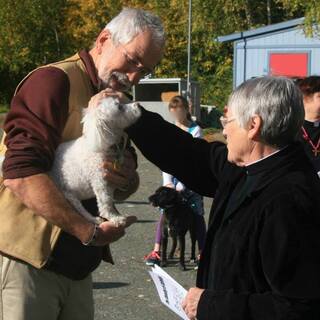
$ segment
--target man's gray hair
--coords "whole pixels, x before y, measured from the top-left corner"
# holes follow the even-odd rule
[[[235,89],[229,98],[228,105],[240,126],[244,128],[248,125],[250,119],[255,115],[261,116],[262,122],[262,126],[260,132],[260,138],[262,142],[273,146],[282,147],[298,139],[304,119],[304,110],[302,94],[299,89],[292,80],[284,77],[277,77],[268,76],[251,79],[243,83]]]
[[[141,9],[129,8],[125,8],[106,25],[105,29],[107,29],[111,32],[112,38],[113,43],[116,45],[129,43],[132,39],[142,32],[149,30],[151,31],[154,43],[157,47],[162,48],[165,42],[165,35],[163,26],[160,18],[147,11]]]

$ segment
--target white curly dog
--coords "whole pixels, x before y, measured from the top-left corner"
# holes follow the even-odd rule
[[[49,174],[66,197],[80,214],[89,220],[97,224],[101,223],[101,218],[111,221],[118,225],[126,223],[126,217],[120,214],[115,207],[113,198],[114,192],[114,187],[104,179],[101,166],[107,156],[114,158],[120,163],[126,143],[126,136],[124,129],[128,127],[138,120],[141,113],[138,103],[121,104],[117,98],[111,97],[106,97],[100,101],[96,107],[89,107],[84,111],[83,124],[83,134],[79,138],[59,145],[56,151],[53,166]],[[92,216],[82,205],[81,200],[93,198],[95,195],[99,211],[99,217]]]
[[[97,106],[85,108],[83,120],[83,134],[77,139],[60,144],[56,150],[53,166],[48,174],[53,180],[68,200],[80,214],[93,223],[98,224],[104,219],[111,221],[117,225],[125,224],[126,220],[125,216],[120,214],[115,207],[113,198],[114,192],[114,188],[103,176],[102,165],[106,157],[110,158],[115,158],[118,163],[121,163],[121,159],[126,143],[126,136],[124,129],[128,127],[138,120],[141,113],[138,103],[121,104],[117,98],[111,97],[107,97],[100,100]],[[99,211],[99,217],[92,216],[82,205],[81,200],[91,199],[90,198],[96,197]],[[0,168],[2,165],[3,157],[0,161]]]

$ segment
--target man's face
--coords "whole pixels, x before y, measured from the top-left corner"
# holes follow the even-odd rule
[[[320,116],[320,92],[317,92],[308,96],[304,96],[303,99],[304,105],[306,112],[310,112],[319,114]]]
[[[153,42],[151,32],[147,30],[139,34],[130,42],[124,45],[120,44],[116,46],[112,41],[110,32],[107,30],[103,30],[96,41],[96,47],[98,55],[95,63],[100,83],[100,89],[102,90],[108,87],[116,91],[126,91],[133,85],[138,83],[140,79],[149,73],[151,73],[156,65],[160,60],[162,56],[162,50],[156,47]]]

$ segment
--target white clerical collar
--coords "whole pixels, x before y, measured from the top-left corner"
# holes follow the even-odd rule
[[[306,122],[310,124],[310,125],[318,128],[320,125],[320,120],[313,121],[305,120]]]
[[[319,127],[320,123],[320,120],[316,120],[318,121],[313,122],[314,127]]]
[[[245,167],[247,167],[262,161],[268,158],[273,156],[286,148],[288,147],[286,146],[282,148],[278,150],[277,150],[270,154],[262,158],[252,162],[245,165]]]

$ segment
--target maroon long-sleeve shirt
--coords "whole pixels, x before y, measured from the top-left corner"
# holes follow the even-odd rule
[[[68,115],[68,101],[70,86],[68,77],[63,71],[52,66],[48,66],[35,71],[25,80],[12,100],[10,110],[5,121],[4,128],[6,135],[5,141],[7,148],[6,156],[3,166],[3,175],[5,179],[21,178],[49,171],[53,162],[55,150],[61,141],[62,134]],[[76,238],[66,233],[62,232],[46,267],[51,270],[76,280],[84,278],[98,266],[101,261],[104,250],[100,247],[91,247],[85,246]],[[79,54],[84,63],[94,91],[98,92],[98,84],[95,67],[91,58],[87,51],[83,50]],[[97,212],[96,201],[92,199],[83,203],[88,211],[94,214]]]
[[[20,178],[41,173],[46,172],[50,169],[53,162],[55,150],[60,142],[62,134],[68,115],[68,101],[70,86],[68,77],[63,71],[55,67],[48,66],[37,70],[30,75],[24,82],[12,100],[10,110],[4,124],[4,130],[6,133],[5,143],[7,147],[6,157],[3,166],[3,178],[8,179]],[[94,91],[97,92],[98,81],[96,74],[95,67],[91,58],[87,51],[82,50],[79,54],[84,63]]]

